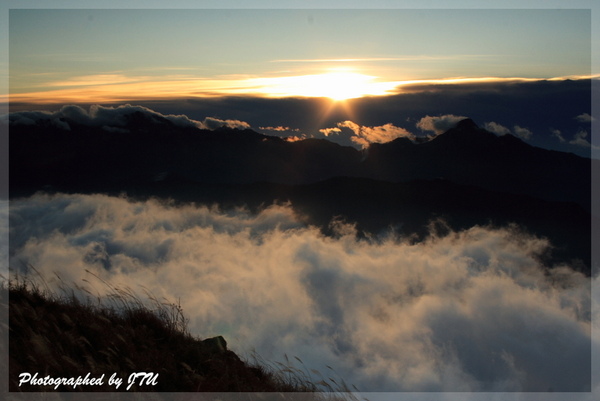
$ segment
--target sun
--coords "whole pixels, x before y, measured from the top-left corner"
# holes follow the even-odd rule
[[[306,77],[306,88],[305,92],[307,96],[322,97],[326,97],[336,101],[340,101],[355,98],[364,97],[362,96],[377,94],[372,82],[375,77],[352,72],[330,72],[322,74],[309,76]]]
[[[350,71],[330,71],[324,73],[318,74],[291,76],[286,77],[270,78],[266,81],[261,81],[264,83],[263,90],[268,96],[279,97],[283,96],[304,97],[315,97],[328,98],[337,102],[366,96],[385,95],[391,88],[389,84],[376,82],[377,77]]]

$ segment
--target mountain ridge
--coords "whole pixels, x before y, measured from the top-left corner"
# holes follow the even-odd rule
[[[166,119],[156,123],[140,113],[129,119],[128,124],[119,129],[131,132],[112,132],[103,127],[91,127],[67,121],[70,131],[46,125],[10,127],[10,190],[79,186],[89,181],[124,186],[135,182],[148,181],[161,174],[172,173],[200,182],[249,183],[263,181],[296,185],[320,181],[337,176],[365,177],[394,182],[442,178],[466,185],[474,185],[491,190],[526,194],[550,200],[575,201],[589,210],[591,160],[576,155],[533,147],[516,138],[499,137],[479,127],[469,119],[426,142],[415,143],[400,139],[382,144],[375,143],[363,152],[324,140],[304,140],[293,142],[251,131],[225,128],[212,131],[178,126]]]
[[[550,238],[557,248],[555,261],[582,260],[589,270],[590,258],[591,160],[571,154],[532,147],[518,138],[496,135],[478,127],[472,120],[463,120],[455,127],[426,142],[415,143],[404,137],[384,144],[373,144],[364,152],[320,139],[310,139],[294,142],[252,131],[227,128],[204,130],[189,126],[179,126],[164,118],[156,124],[140,112],[117,131],[65,120],[71,130],[52,125],[16,126],[10,131],[10,198],[30,195],[38,191],[54,192],[127,194],[133,196],[171,198],[189,202],[242,206],[291,201],[294,207],[309,216],[309,223],[325,228],[336,215],[355,222],[366,232],[381,232],[393,225],[403,225],[402,235],[425,235],[428,222],[439,217],[448,218],[451,227],[458,230],[490,223],[505,226],[514,222],[542,236]]]

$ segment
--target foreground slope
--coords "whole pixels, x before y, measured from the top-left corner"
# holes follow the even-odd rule
[[[120,295],[120,309],[80,302],[76,298],[51,296],[23,283],[13,284],[8,290],[2,288],[2,298],[9,296],[9,322],[10,332],[9,355],[9,390],[17,392],[37,391],[89,391],[228,392],[297,392],[316,391],[316,386],[305,378],[288,375],[288,379],[266,366],[244,362],[228,348],[225,339],[220,336],[203,340],[196,339],[186,332],[181,310],[175,305],[167,305],[153,311],[137,303],[141,300]],[[52,379],[85,377],[88,372],[91,379],[101,379],[101,385],[34,385],[20,382],[23,372],[42,379],[49,375]],[[157,377],[144,383],[139,378],[130,386],[128,379],[137,372],[151,373]],[[118,387],[108,381],[112,374],[124,382]]]

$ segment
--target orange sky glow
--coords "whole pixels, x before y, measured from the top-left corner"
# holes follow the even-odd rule
[[[228,76],[213,78],[200,78],[189,75],[180,75],[164,76],[158,79],[154,76],[128,76],[121,74],[110,74],[77,76],[67,80],[45,82],[37,88],[32,88],[5,96],[0,101],[6,101],[39,104],[62,103],[116,102],[143,99],[175,99],[199,97],[234,96],[253,96],[273,98],[294,97],[306,97],[327,98],[337,101],[368,96],[383,96],[412,91],[411,86],[479,83],[536,81],[536,78],[458,77],[442,79],[428,79],[397,81],[384,81],[374,76],[351,70],[333,69],[322,73],[293,76],[270,77]],[[583,76],[554,77],[549,80],[592,78]]]

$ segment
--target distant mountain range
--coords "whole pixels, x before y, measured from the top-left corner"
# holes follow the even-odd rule
[[[592,160],[571,154],[533,147],[511,135],[498,136],[480,128],[470,119],[463,120],[454,128],[428,141],[416,143],[404,137],[384,144],[373,144],[364,152],[320,139],[310,139],[294,142],[248,130],[224,128],[211,131],[179,126],[166,119],[135,112],[126,116],[126,124],[118,130],[83,125],[67,120],[70,131],[51,124],[18,125],[10,127],[10,197],[25,196],[37,191],[128,193],[133,196],[151,196],[168,197],[183,201],[257,206],[275,201],[289,201],[306,215],[309,223],[320,225],[326,232],[328,222],[337,215],[357,223],[364,231],[379,232],[395,226],[402,234],[424,235],[429,221],[434,218],[444,218],[452,228],[464,228],[477,224],[505,225],[515,221],[534,233],[550,238],[557,248],[551,259],[555,261],[578,259],[584,263],[581,269],[589,272],[591,243],[590,224]]]

